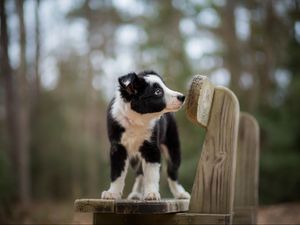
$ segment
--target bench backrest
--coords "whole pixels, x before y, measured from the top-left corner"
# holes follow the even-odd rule
[[[232,214],[233,209],[235,181],[236,163],[237,140],[239,124],[239,104],[235,95],[228,89],[224,87],[219,87],[212,85],[206,77],[200,76],[195,76],[192,85],[198,85],[200,91],[197,109],[197,123],[206,128],[206,134],[195,178],[191,196],[189,212],[195,213],[214,214]]]
[[[247,113],[241,113],[240,118],[239,130],[238,143],[237,160],[236,175],[235,190],[234,205],[234,217],[233,222],[236,224],[256,224],[256,213],[258,202],[258,193],[259,151],[259,125],[254,117]]]

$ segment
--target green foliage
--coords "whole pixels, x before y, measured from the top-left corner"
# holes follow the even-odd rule
[[[284,148],[281,152],[274,152],[263,153],[261,157],[260,170],[260,184],[259,188],[260,198],[260,202],[263,203],[268,204],[276,202],[284,202],[293,201],[300,198],[299,190],[300,184],[300,176],[299,172],[300,168],[300,157],[299,152],[295,151],[287,151],[286,152]]]

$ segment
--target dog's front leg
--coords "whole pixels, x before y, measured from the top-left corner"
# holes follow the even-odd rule
[[[159,200],[160,198],[159,188],[160,170],[160,151],[158,147],[154,144],[151,143],[147,141],[146,140],[140,150],[142,159],[143,170],[144,174],[144,194],[143,198],[146,200]]]
[[[111,182],[110,187],[107,191],[103,191],[101,195],[101,198],[106,199],[120,199],[122,196],[123,191],[125,183],[125,178],[127,173],[128,165],[128,155],[126,150],[124,146],[120,144],[112,144],[111,147],[110,155],[111,169]]]

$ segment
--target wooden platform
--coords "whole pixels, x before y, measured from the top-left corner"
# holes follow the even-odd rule
[[[105,213],[128,214],[162,214],[171,213],[184,212],[188,211],[189,205],[189,200],[168,199],[164,199],[157,201],[151,201],[129,200],[124,199],[120,200],[114,200],[92,199],[79,199],[75,201],[74,206],[76,212],[101,213]]]

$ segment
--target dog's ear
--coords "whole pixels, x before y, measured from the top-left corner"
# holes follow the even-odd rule
[[[139,78],[138,77],[136,73],[132,72],[128,74],[120,77],[119,78],[118,80],[121,88],[125,90],[131,95],[131,94],[135,94],[137,91],[137,86]]]

